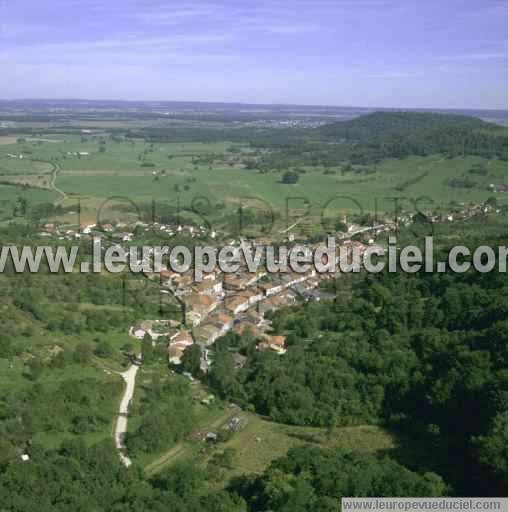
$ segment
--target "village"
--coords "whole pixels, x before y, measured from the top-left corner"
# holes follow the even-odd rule
[[[334,295],[322,285],[325,281],[340,277],[341,269],[338,263],[335,272],[318,273],[313,267],[303,274],[292,271],[269,273],[262,264],[256,272],[251,272],[244,263],[235,273],[223,273],[217,266],[212,272],[204,273],[201,282],[196,282],[193,268],[181,274],[165,267],[159,272],[143,271],[145,278],[157,283],[162,296],[170,297],[179,307],[181,314],[179,320],[146,319],[131,327],[129,335],[139,340],[150,338],[153,344],[163,341],[167,344],[168,363],[177,369],[181,364],[184,353],[192,345],[198,345],[201,350],[201,371],[207,374],[213,363],[213,346],[216,340],[231,331],[240,335],[248,333],[256,340],[256,348],[260,351],[271,351],[282,356],[287,352],[285,336],[273,334],[269,312],[304,301],[333,299]],[[230,245],[252,250],[257,246],[273,242],[265,238],[231,240],[216,231],[211,231],[203,226],[162,224],[137,222],[133,224],[113,222],[100,225],[92,224],[82,225],[78,228],[50,223],[45,224],[40,234],[41,238],[56,238],[60,240],[78,240],[84,237],[100,236],[116,246],[129,242],[134,242],[145,233],[156,231],[167,237],[180,236],[192,239],[202,237],[218,246],[220,241],[227,240]],[[345,221],[345,231],[334,233],[337,246],[336,263],[344,257],[351,266],[353,260],[353,249],[362,255],[368,247],[375,246],[378,235],[396,230],[400,225],[407,226],[418,221],[418,215],[403,213],[398,218],[398,224],[388,219],[369,226],[363,226]],[[491,204],[470,205],[459,210],[425,217],[432,223],[457,221],[489,213],[501,213]],[[297,243],[294,234],[286,231],[284,240],[289,248]],[[241,367],[245,361],[245,357],[235,353],[236,364]],[[140,260],[138,264],[153,263],[154,255],[153,251],[148,254],[149,262]],[[315,250],[319,243],[311,244],[304,241],[305,246]]]
[[[245,265],[234,273],[224,273],[218,268],[203,275],[202,282],[195,282],[193,269],[182,274],[166,268],[159,273],[145,272],[146,278],[159,282],[161,294],[171,294],[180,303],[182,314],[181,321],[145,321],[131,329],[131,334],[140,341],[149,335],[154,341],[164,335],[168,341],[168,360],[171,365],[180,366],[184,351],[194,344],[198,344],[201,349],[201,369],[204,373],[208,372],[213,362],[213,346],[216,340],[230,331],[243,335],[247,332],[257,340],[256,348],[260,351],[271,351],[283,356],[287,350],[285,337],[273,334],[267,313],[285,307],[293,305],[300,301],[333,299],[333,294],[320,288],[321,281],[336,278],[340,270],[339,266],[336,273],[319,274],[313,268],[304,273],[290,271],[272,274],[261,268],[256,272],[250,272]],[[366,249],[367,245],[349,240],[341,244],[349,247],[358,246],[360,253]],[[241,240],[243,245],[252,248],[257,244],[255,240],[247,241]],[[239,354],[235,354],[235,360],[240,367],[245,359]]]
[[[250,272],[244,263],[235,273],[223,273],[218,266],[212,272],[204,273],[201,282],[196,282],[193,268],[181,274],[165,267],[159,272],[144,271],[143,275],[159,286],[161,295],[171,298],[181,308],[180,320],[147,319],[131,327],[129,335],[142,341],[148,336],[154,344],[167,340],[168,363],[176,368],[180,365],[186,349],[196,343],[201,349],[201,370],[206,374],[213,363],[213,346],[216,340],[231,331],[241,335],[247,332],[257,340],[256,348],[260,351],[271,351],[282,356],[287,352],[285,336],[273,334],[267,313],[303,301],[332,299],[335,295],[319,286],[322,282],[336,278],[340,273],[340,265],[336,265],[336,272],[319,274],[313,267],[304,273],[293,272],[289,267],[287,272],[269,273],[262,264],[256,272]],[[214,231],[207,233],[204,227],[136,223],[131,226],[119,222],[101,225],[82,225],[79,230],[50,223],[44,224],[41,238],[56,238],[60,240],[78,240],[83,238],[101,236],[103,240],[117,246],[136,240],[136,234],[155,229],[170,237],[176,234],[193,238],[206,235],[209,241],[223,239],[221,235]],[[351,224],[349,233],[337,233],[336,263],[339,263],[339,248],[347,248],[346,257],[351,265],[353,246],[362,254],[374,241],[365,229]],[[227,240],[233,245],[250,249],[271,241],[264,239]],[[150,261],[138,260],[138,264],[153,268],[154,253],[152,249],[146,256]],[[365,243],[350,239],[359,232],[368,234]],[[377,226],[368,231],[379,234],[390,228],[386,226]],[[296,243],[293,236],[289,235],[286,240],[289,248]],[[240,367],[243,363],[243,357],[236,353],[235,358]],[[321,244],[304,244],[313,250]],[[340,251],[343,259],[344,251]]]

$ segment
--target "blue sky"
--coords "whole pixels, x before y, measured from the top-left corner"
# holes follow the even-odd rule
[[[186,100],[367,106],[453,108],[508,108],[508,1],[480,0],[292,0],[250,1],[235,0],[164,2],[157,0],[0,0],[0,98],[69,98],[147,100]]]

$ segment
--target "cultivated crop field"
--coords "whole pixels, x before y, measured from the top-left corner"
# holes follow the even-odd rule
[[[31,202],[59,200],[63,206],[71,206],[80,201],[83,215],[93,218],[102,203],[113,196],[126,198],[138,204],[155,202],[189,208],[197,198],[206,198],[212,210],[217,211],[230,207],[233,212],[239,205],[249,203],[259,210],[271,210],[284,219],[288,211],[304,211],[318,223],[321,217],[340,212],[394,212],[396,197],[403,209],[414,210],[414,200],[420,205],[434,204],[434,208],[447,207],[453,202],[467,204],[486,200],[492,193],[488,188],[490,184],[503,185],[508,171],[508,162],[494,159],[488,161],[478,157],[445,158],[440,155],[421,157],[414,156],[401,160],[389,159],[369,168],[367,172],[359,166],[344,173],[342,168],[302,167],[297,184],[282,184],[283,171],[274,169],[263,173],[244,166],[244,156],[252,153],[248,146],[226,142],[212,143],[148,143],[143,139],[118,137],[102,130],[92,134],[61,133],[36,137],[3,137],[0,146],[0,199],[11,200],[20,193]],[[497,193],[497,200],[503,203],[506,193]],[[482,166],[481,175],[471,170]],[[461,182],[470,179],[465,185]],[[449,185],[455,179],[457,183]]]

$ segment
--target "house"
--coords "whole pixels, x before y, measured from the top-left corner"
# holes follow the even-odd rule
[[[218,295],[222,293],[223,289],[222,285],[222,281],[218,280],[210,279],[206,279],[204,278],[202,282],[194,284],[192,288],[195,292],[199,294]]]
[[[173,334],[170,338],[170,344],[172,345],[189,346],[193,344],[194,342],[190,332],[187,330],[181,330]]]
[[[270,345],[276,346],[276,347],[284,349],[285,347],[285,342],[286,340],[285,336],[279,335],[276,335],[268,337]]]
[[[304,292],[304,296],[306,300],[314,300],[318,302],[322,300],[333,300],[336,296],[337,295],[333,293],[328,291],[317,289],[309,289]]]
[[[249,306],[249,298],[241,295],[236,295],[231,297],[227,297],[225,303],[225,308],[229,311],[235,315],[247,310]]]
[[[221,329],[217,326],[212,323],[201,324],[194,332],[194,335],[197,343],[201,345],[209,346],[213,344],[221,335]]]
[[[190,332],[186,330],[179,330],[170,337],[170,342],[168,346],[168,356],[169,362],[176,365],[181,363],[181,358],[188,347],[194,344],[194,341],[192,337]]]
[[[280,292],[284,288],[284,284],[280,283],[276,283],[271,282],[267,283],[264,283],[260,285],[260,287],[264,292],[267,297],[274,295]]]
[[[263,299],[264,295],[262,291],[257,289],[249,289],[229,296],[225,298],[225,307],[228,311],[233,313],[235,315],[247,310],[247,309]]]
[[[238,291],[243,290],[256,283],[264,274],[260,273],[248,272],[244,272],[240,273],[232,274],[227,274],[224,279],[224,287],[229,290]]]
[[[200,321],[210,314],[218,305],[218,300],[214,297],[209,295],[203,294],[203,295],[192,293],[187,297],[185,298],[186,310],[186,315],[194,313],[198,315],[200,319],[198,323],[196,324],[192,321],[193,325],[198,325]]]
[[[234,318],[224,313],[219,313],[209,320],[216,324],[214,325],[220,326],[221,331],[221,335],[225,334],[226,332],[232,328]]]
[[[193,283],[194,282],[193,271],[189,271],[185,273],[176,273],[176,274],[172,279],[175,285],[179,288],[181,288],[190,287]]]
[[[147,333],[148,332],[144,329],[139,327],[138,328],[132,329],[131,332],[135,338],[142,340]]]
[[[233,326],[232,320],[225,323],[209,318],[206,322],[201,324],[196,328],[194,329],[193,333],[195,341],[202,346],[209,346],[216,342],[217,339],[225,335]]]
[[[209,280],[216,281],[220,277],[221,271],[220,269],[216,268],[215,269],[208,273],[203,273],[203,275],[202,277],[204,281]]]
[[[287,350],[285,346],[285,336],[265,336],[265,338],[263,341],[259,342],[256,348],[260,351],[272,350],[273,351],[280,355],[285,354]]]
[[[53,223],[46,223],[45,225],[44,223],[43,229],[48,232],[51,232],[56,230],[56,225]]]
[[[168,348],[168,359],[171,364],[177,365],[181,364],[181,359],[185,351],[185,348],[181,346],[177,345],[170,345]]]
[[[171,285],[175,282],[174,281],[179,275],[178,273],[171,270],[165,269],[164,269],[160,271],[159,275],[161,283],[167,286]]]
[[[92,225],[81,225],[81,233],[84,234],[91,234],[93,228],[97,227],[96,226],[95,224],[90,224]]]

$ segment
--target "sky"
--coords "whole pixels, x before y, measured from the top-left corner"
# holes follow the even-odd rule
[[[209,2],[193,0],[179,2],[154,0],[0,0],[0,98],[97,99],[237,102],[379,107],[452,108],[508,108],[508,0],[213,0]]]

